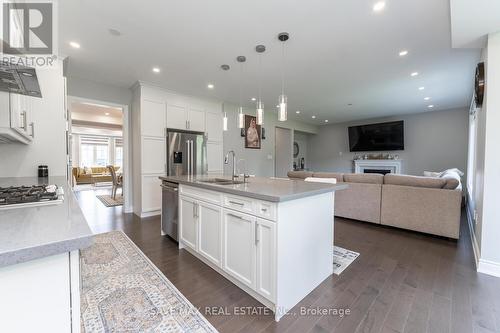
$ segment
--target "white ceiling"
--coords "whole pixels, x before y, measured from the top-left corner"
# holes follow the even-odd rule
[[[73,121],[78,121],[88,123],[93,123],[113,125],[123,125],[123,113],[121,109],[107,106],[88,103],[75,102],[71,104],[71,117]]]
[[[450,0],[452,39],[452,43],[453,47],[459,47],[482,48],[486,46],[487,34],[494,32],[500,31],[500,1],[496,0]]]
[[[327,119],[336,122],[390,115],[429,111],[427,104],[435,105],[433,111],[468,106],[471,96],[474,69],[479,57],[479,50],[451,48],[449,0],[386,0],[386,9],[378,14],[371,11],[375,0],[312,0],[308,1],[288,0],[220,0],[216,1],[188,0],[178,1],[60,0],[60,52],[70,56],[69,75],[129,88],[137,80],[147,81],[180,92],[238,103],[240,74],[235,57],[243,54],[248,58],[244,68],[242,95],[245,106],[251,107],[250,98],[257,95],[259,74],[258,59],[254,46],[261,43],[268,47],[263,57],[262,85],[263,97],[267,112],[274,112],[280,90],[281,46],[277,38],[278,32],[287,31],[292,36],[286,45],[286,90],[291,118],[321,124]],[[76,40],[82,46],[77,51],[67,44]],[[117,37],[109,34],[110,28],[119,30],[123,35]],[[218,67],[226,62],[232,69],[226,73]],[[402,59],[398,54],[403,48],[410,53]],[[153,65],[161,68],[161,74],[151,73]],[[215,83],[215,90],[207,90],[207,83]],[[415,70],[421,74],[416,77],[409,77]],[[426,96],[433,98],[429,102],[422,100]],[[419,91],[418,86],[425,86],[425,91]],[[300,115],[295,115],[295,110],[302,110]]]

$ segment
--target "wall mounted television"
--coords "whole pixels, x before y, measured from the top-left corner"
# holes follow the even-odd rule
[[[349,142],[350,152],[357,152],[380,151],[404,150],[404,121],[395,121],[393,122],[379,123],[356,126],[352,126],[348,128]]]

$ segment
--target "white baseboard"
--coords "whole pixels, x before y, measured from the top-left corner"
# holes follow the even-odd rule
[[[494,276],[496,277],[500,277],[500,263],[495,262],[483,259],[479,259],[479,264],[477,270],[478,272]]]
[[[140,218],[144,218],[149,217],[161,215],[161,211],[159,210],[157,211],[143,212],[140,214]]]
[[[471,241],[475,259],[476,269],[479,269],[480,255],[480,250],[475,233],[473,225],[474,223],[471,213],[469,205],[467,203],[466,208],[466,212],[469,230]]]

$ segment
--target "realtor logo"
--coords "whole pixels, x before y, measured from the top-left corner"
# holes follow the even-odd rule
[[[3,3],[3,39],[2,52],[6,54],[18,55],[35,54],[33,55],[53,54],[53,3]]]

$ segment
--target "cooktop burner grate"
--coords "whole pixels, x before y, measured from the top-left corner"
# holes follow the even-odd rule
[[[59,194],[58,187],[54,185],[35,185],[33,186],[20,186],[4,187],[0,187],[0,206],[12,205],[17,204],[32,203],[50,201],[59,199]]]

